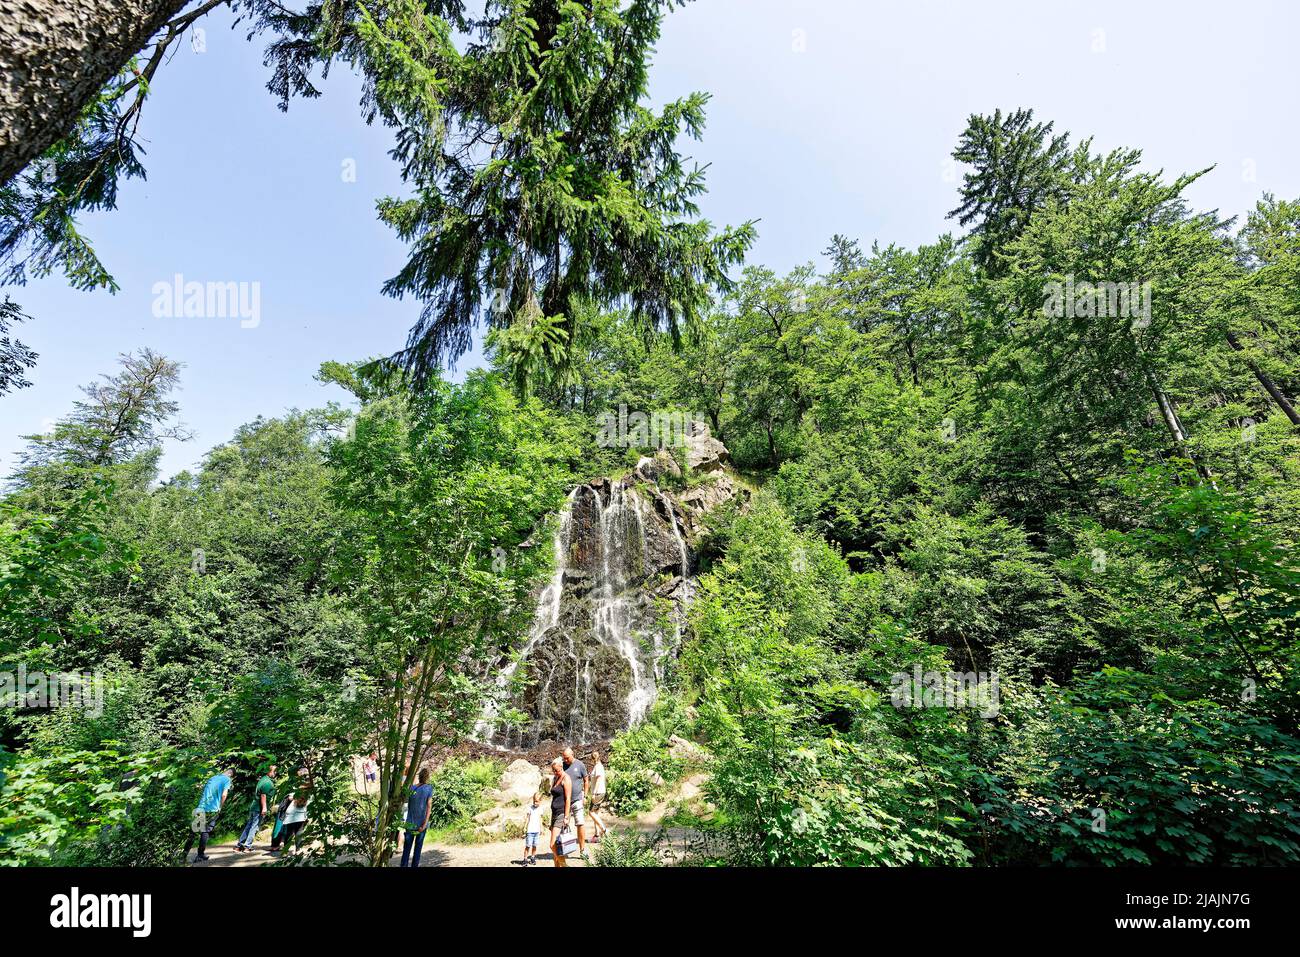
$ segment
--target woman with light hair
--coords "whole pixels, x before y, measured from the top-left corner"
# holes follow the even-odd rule
[[[552,780],[550,789],[551,799],[551,848],[555,867],[565,867],[567,863],[560,849],[560,834],[567,826],[571,806],[572,788],[571,780],[565,769],[562,757],[556,756],[551,763]]]

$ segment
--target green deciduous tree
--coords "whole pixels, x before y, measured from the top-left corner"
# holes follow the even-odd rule
[[[490,698],[495,678],[485,670],[526,624],[531,610],[524,599],[538,569],[537,549],[520,549],[542,517],[558,504],[569,479],[570,439],[562,423],[533,404],[521,405],[493,378],[475,373],[462,387],[439,383],[417,396],[400,387],[364,406],[351,437],[331,447],[332,496],[338,507],[341,527],[332,562],[333,576],[359,620],[366,682],[362,690],[369,723],[377,738],[382,766],[371,864],[384,865],[392,848],[392,832],[417,771],[431,745],[454,743],[470,732]]]

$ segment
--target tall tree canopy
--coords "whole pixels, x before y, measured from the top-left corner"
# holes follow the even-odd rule
[[[964,174],[960,205],[948,214],[971,229],[972,257],[978,266],[995,274],[1000,272],[995,253],[1024,230],[1035,210],[1062,191],[1071,153],[1067,134],[1052,136],[1052,122],[1033,122],[1033,110],[1019,109],[1004,116],[1000,108],[991,116],[971,115],[952,157],[972,168]]]
[[[329,0],[293,11],[271,0],[225,0],[249,23],[250,33],[268,38],[269,89],[286,109],[293,96],[319,97],[312,73],[344,61],[364,78],[363,115],[395,129],[394,155],[412,194],[381,201],[378,215],[412,245],[408,264],[383,286],[387,294],[416,297],[424,307],[404,349],[394,356],[420,386],[440,366],[470,349],[473,330],[483,318],[496,327],[522,325],[537,357],[519,369],[563,367],[583,304],[624,305],[647,328],[668,328],[675,336],[706,309],[711,288],[728,286],[728,267],[739,262],[755,236],[752,222],[718,231],[698,216],[697,198],[705,189],[704,171],[676,151],[680,135],[701,136],[707,95],[693,92],[654,111],[645,105],[651,55],[666,12],[684,0],[492,0],[471,16],[462,0]],[[115,207],[119,178],[144,175],[135,135],[144,97],[167,50],[189,25],[220,2],[206,2],[153,24],[59,123],[57,136],[0,178],[0,265],[13,283],[61,269],[78,288],[116,287],[111,275],[75,224],[77,212]],[[140,67],[125,61],[148,42],[151,53]],[[154,4],[172,15],[182,4]],[[549,331],[539,336],[527,331],[536,324]]]
[[[704,191],[704,170],[688,165],[674,147],[680,134],[701,135],[706,95],[693,93],[655,112],[645,107],[649,58],[665,12],[676,3],[658,0],[567,2],[513,0],[488,3],[484,18],[469,23],[472,40],[462,53],[430,21],[403,10],[383,23],[364,19],[358,26],[364,52],[377,67],[376,106],[399,129],[396,153],[416,195],[380,203],[380,216],[413,246],[408,264],[384,286],[391,295],[416,295],[425,307],[399,360],[421,381],[442,361],[454,359],[471,347],[471,331],[482,315],[496,327],[558,321],[562,335],[543,341],[542,350],[552,365],[562,365],[581,305],[624,303],[645,325],[677,331],[702,313],[712,285],[727,285],[726,267],[739,261],[755,235],[751,223],[715,234],[709,222],[698,220],[695,198]],[[425,44],[395,42],[417,35]]]
[[[7,297],[0,305],[0,395],[12,390],[26,387],[30,385],[24,374],[35,365],[37,355],[20,341],[10,337],[10,327],[29,318],[22,311],[20,306]]]

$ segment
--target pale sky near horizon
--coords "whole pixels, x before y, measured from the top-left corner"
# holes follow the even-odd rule
[[[682,141],[682,152],[710,166],[702,213],[718,226],[758,219],[759,238],[747,261],[783,272],[819,257],[833,233],[912,246],[958,228],[944,214],[956,204],[957,182],[946,160],[969,114],[1025,106],[1099,148],[1139,147],[1148,167],[1174,174],[1217,165],[1187,193],[1194,206],[1243,217],[1263,192],[1300,197],[1300,130],[1295,121],[1300,65],[1290,46],[1300,29],[1300,4],[1285,2],[1121,2],[876,3],[847,0],[699,0],[669,15],[651,74],[655,104],[699,89],[712,93],[703,142]],[[320,363],[389,353],[402,345],[420,305],[383,297],[379,286],[404,263],[404,245],[375,219],[374,200],[401,192],[384,129],[361,122],[356,79],[337,70],[318,101],[297,101],[282,115],[265,87],[262,47],[219,10],[205,20],[205,52],[185,43],[158,74],[142,125],[149,179],[124,185],[116,212],[86,217],[81,225],[122,287],[118,294],[74,292],[59,275],[4,291],[34,317],[15,332],[40,355],[31,388],[0,397],[0,476],[10,474],[24,433],[41,431],[69,411],[81,385],[115,369],[117,354],[147,346],[183,363],[180,418],[197,433],[195,440],[166,446],[164,475],[192,466],[244,422],[346,398],[311,379]],[[257,328],[241,328],[238,318],[154,318],[152,287],[180,273],[186,281],[259,283],[261,318]],[[458,373],[482,360],[476,352],[462,359]],[[347,161],[355,162],[355,183],[342,176]]]

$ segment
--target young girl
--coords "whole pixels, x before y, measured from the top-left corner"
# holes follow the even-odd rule
[[[536,854],[540,831],[542,826],[542,811],[539,794],[534,794],[530,806],[526,809],[525,838],[525,853],[522,865],[536,865]]]

